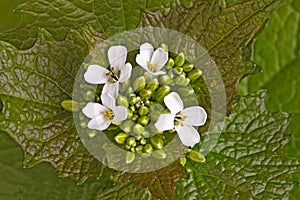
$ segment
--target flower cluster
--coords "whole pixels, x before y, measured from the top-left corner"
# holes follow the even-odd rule
[[[87,125],[88,129],[94,129],[102,131],[107,129],[112,124],[117,125],[122,131],[113,137],[116,142],[132,152],[142,152],[151,153],[155,149],[160,150],[163,146],[165,138],[161,133],[167,132],[171,133],[176,132],[184,145],[189,146],[193,146],[201,140],[198,131],[194,128],[205,124],[207,117],[206,111],[201,106],[192,106],[184,108],[184,102],[180,95],[176,92],[172,92],[172,87],[176,85],[182,90],[181,94],[187,95],[193,93],[185,87],[192,81],[196,81],[201,75],[201,71],[197,69],[191,64],[185,62],[183,54],[178,54],[176,58],[172,59],[167,51],[162,48],[154,49],[150,43],[145,43],[140,46],[139,53],[135,58],[136,63],[144,70],[144,75],[133,77],[132,73],[133,69],[131,63],[127,62],[127,49],[123,46],[113,46],[109,48],[108,53],[109,69],[96,64],[89,65],[84,75],[84,79],[91,84],[104,84],[100,96],[100,102],[88,102],[82,110],[83,114],[90,119]],[[132,131],[137,136],[133,137],[129,136]],[[156,134],[152,137],[151,132]]]

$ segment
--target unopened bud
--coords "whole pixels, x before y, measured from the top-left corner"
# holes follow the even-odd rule
[[[183,73],[183,68],[181,67],[175,67],[174,69],[173,67],[173,72],[174,74],[179,75]]]
[[[133,132],[139,135],[143,133],[145,130],[145,128],[140,124],[138,123],[134,125],[133,128]]]
[[[136,142],[134,137],[129,137],[126,142],[127,145],[132,146],[136,146]]]
[[[83,96],[84,100],[89,101],[93,100],[94,98],[95,100],[95,93],[89,90],[85,92]]]
[[[199,69],[196,68],[194,69],[188,73],[188,77],[191,81],[195,81],[196,80],[202,75],[202,71]]]
[[[122,130],[126,133],[127,133],[131,132],[132,128],[132,127],[134,123],[133,121],[128,119],[128,120],[125,121],[121,126],[121,130]]]
[[[71,112],[75,112],[79,111],[79,106],[78,102],[77,102],[73,100],[66,100],[62,102],[61,101],[61,106],[67,111]]]
[[[199,151],[191,150],[188,155],[188,157],[192,160],[196,162],[201,163],[205,162],[206,160],[203,154],[202,155]]]
[[[161,47],[165,52],[168,52],[168,45],[164,43],[163,44],[162,42]]]
[[[170,85],[172,81],[171,78],[172,77],[168,74],[164,74],[166,75],[161,75],[159,78],[161,84],[164,85]]]
[[[145,78],[146,77],[142,76],[136,79],[135,80],[133,84],[133,88],[135,92],[139,92],[141,90],[145,88],[146,82]]]
[[[126,155],[126,164],[129,164],[133,162],[135,158],[135,153],[131,152],[127,152]]]
[[[150,82],[147,83],[146,88],[147,89],[151,90],[153,92],[159,87],[159,83],[157,78],[152,79]]]
[[[163,148],[164,143],[160,136],[156,135],[154,135],[154,136],[150,138],[150,140],[152,144],[155,148],[159,149]]]
[[[142,89],[139,93],[141,97],[145,99],[149,99],[151,97],[152,93],[152,91],[148,89]]]
[[[142,153],[143,152],[143,148],[145,148],[141,145],[140,145],[136,147],[135,146],[135,151],[139,153]]]
[[[167,156],[165,152],[165,150],[164,152],[161,148],[160,150],[157,150],[152,153],[152,155],[154,158],[161,159],[165,159]]]
[[[180,86],[184,86],[186,82],[185,80],[185,78],[186,80],[185,75],[182,74],[178,76],[175,78],[175,84]]]
[[[180,53],[176,56],[175,61],[175,65],[178,66],[182,66],[183,65],[185,61],[185,57],[183,53]]]
[[[166,68],[169,69],[173,68],[173,67],[175,64],[174,60],[171,58],[169,58],[167,63],[166,64]]]
[[[145,106],[141,106],[138,111],[139,115],[143,116],[141,115],[147,115],[149,111],[149,108]]]
[[[150,118],[147,116],[142,116],[138,118],[138,122],[144,126],[148,125]]]
[[[124,144],[127,138],[128,138],[128,134],[127,134],[123,132],[122,132],[118,134],[114,137],[114,140],[119,144]]]
[[[189,63],[187,63],[182,66],[182,67],[185,73],[186,72],[190,72],[194,67],[194,65]]]
[[[117,100],[117,104],[121,106],[123,106],[127,108],[128,108],[129,104],[128,100],[125,96],[119,95],[118,99]]]
[[[144,148],[145,153],[152,153],[153,152],[153,148],[151,144],[146,144]]]
[[[161,102],[162,102],[165,96],[170,93],[170,89],[171,90],[169,86],[162,85],[164,86],[160,86],[155,93],[154,98],[156,101]]]

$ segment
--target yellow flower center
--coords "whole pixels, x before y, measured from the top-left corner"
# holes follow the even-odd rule
[[[157,70],[157,64],[154,64],[149,61],[147,64],[148,68],[151,72],[156,72]]]
[[[114,68],[111,68],[113,69],[105,74],[108,76],[109,76],[108,82],[113,83],[117,82],[119,79],[121,71],[119,70],[116,72],[114,72]]]
[[[183,126],[183,121],[186,121],[184,120],[188,117],[187,116],[183,116],[182,113],[183,112],[180,112],[175,115],[174,124],[176,126],[180,125]]]
[[[110,121],[114,119],[114,112],[113,114],[112,110],[109,109],[101,113],[105,116],[106,120],[110,120]]]

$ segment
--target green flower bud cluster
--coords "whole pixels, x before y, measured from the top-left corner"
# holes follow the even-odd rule
[[[141,157],[145,158],[151,156],[158,159],[162,159],[166,158],[166,152],[162,149],[164,145],[164,136],[157,134],[153,136],[146,139],[142,137],[134,136],[130,136],[126,133],[124,132],[120,132],[114,136],[114,140],[117,144],[122,146],[128,151],[126,154],[126,163],[131,163],[133,162],[135,158],[135,154],[133,153],[137,153],[142,156]]]

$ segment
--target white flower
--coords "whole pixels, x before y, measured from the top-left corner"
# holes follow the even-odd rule
[[[161,71],[160,71],[168,61],[168,53],[166,52],[161,48],[159,48],[154,51],[154,50],[153,46],[149,43],[145,43],[140,46],[140,55],[139,53],[136,57],[136,62],[149,73],[153,75],[158,75],[165,74],[165,72]]]
[[[87,117],[92,119],[88,122],[88,128],[92,129],[103,130],[107,129],[112,122],[117,122],[125,120],[127,117],[127,109],[123,106],[116,106],[115,103],[115,99],[109,94],[102,94],[101,97],[102,104],[89,102],[82,110],[82,111]]]
[[[102,94],[110,94],[115,98],[117,97],[119,89],[119,82],[123,82],[129,79],[131,75],[132,67],[133,66],[129,63],[125,64],[127,56],[127,49],[123,46],[113,46],[109,48],[108,53],[108,58],[111,70],[109,70],[101,66],[97,65],[89,65],[87,70],[84,75],[85,80],[89,83],[94,84],[105,84],[102,90]]]
[[[171,113],[169,114],[161,114],[158,120],[155,124],[155,127],[160,131],[170,130],[175,128],[175,129],[178,134],[180,139],[184,145],[188,146],[192,146],[200,141],[200,136],[196,129],[192,126],[201,126],[205,124],[207,117],[207,113],[202,107],[198,106],[189,107],[184,109],[183,102],[180,97],[176,92],[172,92],[165,97],[164,100],[165,105],[167,106]]]

